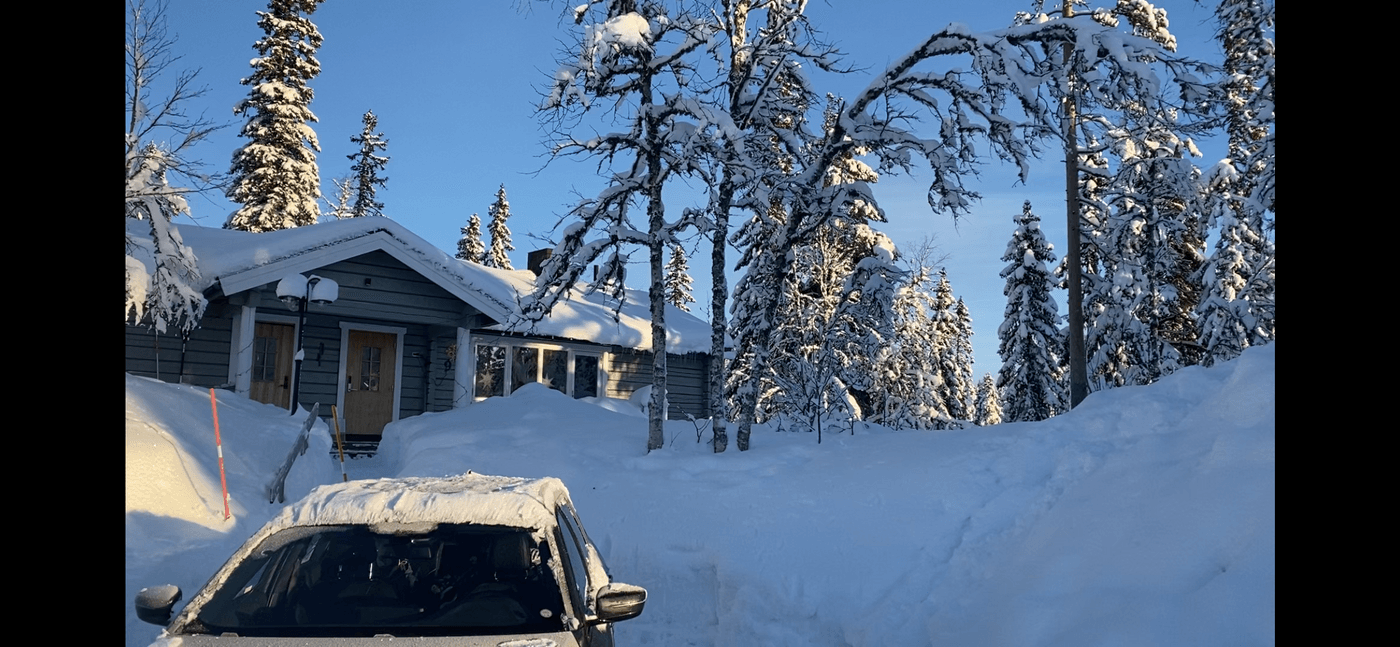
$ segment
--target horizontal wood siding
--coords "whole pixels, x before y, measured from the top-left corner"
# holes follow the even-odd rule
[[[675,355],[668,353],[667,362],[668,418],[673,419],[684,419],[687,415],[699,418],[708,417],[708,396],[707,361],[704,355],[698,354]],[[609,397],[625,399],[630,398],[637,390],[652,385],[652,356],[649,352],[626,349],[613,348],[608,373],[607,393]]]
[[[445,330],[440,329],[430,329],[430,369],[428,374],[429,384],[429,398],[426,411],[446,411],[453,408],[455,369],[449,365],[448,349],[456,343],[456,329]]]
[[[177,334],[156,334],[153,329],[142,326],[126,326],[125,343],[125,372],[172,383],[186,383],[204,387],[223,386],[228,380],[229,348],[232,328],[231,320],[206,317],[192,333],[183,350],[183,371],[181,370],[182,354],[182,340]]]
[[[318,313],[308,312],[303,332],[304,361],[302,363],[297,401],[308,410],[314,403],[320,403],[319,416],[329,421],[331,405],[335,404],[345,379],[339,373],[341,346],[338,319]]]
[[[457,325],[469,308],[461,300],[384,252],[376,251],[349,260],[338,262],[316,270],[315,274],[337,281],[340,294],[334,304],[323,307],[323,312],[354,319],[387,322]]]

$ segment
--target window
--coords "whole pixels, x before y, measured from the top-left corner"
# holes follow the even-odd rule
[[[505,526],[440,523],[426,529],[384,529],[363,525],[292,527],[272,535],[242,561],[197,612],[197,622],[210,633],[234,632],[245,637],[271,636],[365,638],[383,633],[404,637],[537,634],[563,631],[564,606],[561,586],[549,565],[553,558],[547,542],[536,542],[532,530]]]
[[[483,342],[475,344],[474,396],[479,399],[506,395],[532,382],[538,382],[575,398],[597,397],[600,391],[601,355],[557,347],[549,348],[539,344],[522,345]]]
[[[361,367],[361,382],[360,389],[364,391],[378,391],[380,386],[381,364],[381,349],[377,347],[367,346],[362,348]]]
[[[475,394],[479,397],[497,397],[504,396],[506,347],[478,343],[476,347]]]
[[[539,349],[531,347],[514,347],[511,381],[511,391],[513,392],[525,384],[537,380],[539,357]]]
[[[563,508],[556,511],[556,516],[562,541],[571,592],[576,596],[576,604],[581,607],[587,605],[589,586],[585,553],[583,548],[584,540],[571,524],[569,517]]]
[[[254,345],[254,356],[251,380],[256,381],[272,381],[276,379],[277,339],[272,337],[256,337]]]
[[[544,349],[543,354],[543,363],[541,369],[541,377],[540,381],[550,388],[562,392],[566,392],[568,373],[567,365],[568,361],[568,352],[563,350],[556,350]]]
[[[580,354],[575,356],[574,381],[572,397],[576,398],[591,397],[598,397],[599,356]]]

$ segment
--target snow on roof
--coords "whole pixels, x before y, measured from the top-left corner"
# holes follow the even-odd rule
[[[218,283],[227,295],[279,280],[291,272],[303,272],[377,249],[386,251],[497,321],[490,329],[567,338],[645,350],[651,349],[649,302],[645,291],[629,290],[619,312],[614,301],[597,292],[586,296],[577,289],[544,320],[532,324],[521,316],[517,300],[535,289],[535,275],[527,270],[503,270],[463,261],[439,249],[390,218],[369,217],[346,219],[279,231],[256,233],[186,225],[177,229],[185,244],[194,249],[202,279],[191,287],[204,291]],[[666,305],[667,348],[670,353],[709,352],[710,324],[672,306]]]
[[[541,530],[553,525],[555,507],[569,500],[568,491],[560,479],[549,477],[536,479],[468,474],[450,477],[365,480],[319,486],[300,501],[287,507],[269,522],[269,531],[298,525],[322,525],[430,522],[442,523],[464,523],[507,526]]]

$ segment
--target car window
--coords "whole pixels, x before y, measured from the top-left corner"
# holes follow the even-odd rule
[[[486,635],[563,631],[564,606],[560,587],[548,564],[551,559],[549,545],[526,529],[465,524],[441,524],[430,529],[407,532],[375,532],[365,526],[330,526],[292,529],[270,537],[233,570],[230,577],[198,611],[190,633],[234,633],[244,636],[369,636],[382,633],[397,636]]]
[[[566,508],[562,507],[555,512],[566,556],[566,565],[569,571],[570,583],[574,597],[580,607],[587,609],[591,601],[588,596],[589,588],[586,559],[581,532],[568,513]]]

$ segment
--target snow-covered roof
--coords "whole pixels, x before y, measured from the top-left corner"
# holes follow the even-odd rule
[[[288,506],[268,523],[269,531],[293,526],[316,525],[436,522],[508,526],[541,530],[553,525],[555,507],[569,500],[568,490],[559,479],[550,477],[535,479],[484,475],[468,473],[460,476],[365,480],[319,486],[299,502]]]
[[[202,279],[191,287],[204,291],[217,283],[225,294],[233,294],[274,282],[290,274],[305,272],[374,251],[384,251],[499,323],[490,327],[503,331],[552,336],[647,350],[651,348],[650,315],[646,292],[630,289],[619,312],[614,301],[598,292],[587,296],[575,289],[568,301],[561,302],[547,319],[532,323],[522,318],[517,300],[535,289],[535,275],[527,270],[500,270],[461,260],[441,250],[389,218],[372,217],[340,220],[273,232],[254,233],[186,225],[177,229],[185,244],[194,249]],[[671,353],[709,352],[709,324],[673,306],[666,305],[667,349]]]

